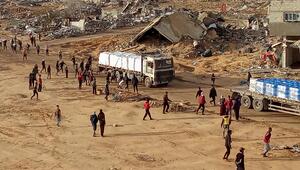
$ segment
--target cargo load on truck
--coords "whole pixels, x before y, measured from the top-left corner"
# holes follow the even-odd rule
[[[128,72],[129,76],[135,74],[139,80],[144,82],[146,87],[150,87],[164,84],[165,85],[172,81],[175,75],[174,65],[173,62],[173,58],[162,54],[159,52],[137,53],[138,54],[133,53],[121,52],[102,52],[99,56],[99,67],[103,69],[109,69],[120,70],[123,72]]]
[[[256,79],[252,78],[250,81],[249,86],[245,86],[237,87],[230,90],[236,95],[234,96],[241,96],[241,102],[243,106],[249,109],[253,108],[257,111],[265,111],[269,110],[296,115],[300,116],[300,81],[286,79],[276,78],[260,78]]]

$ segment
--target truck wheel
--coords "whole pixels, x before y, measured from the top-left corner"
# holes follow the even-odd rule
[[[259,112],[263,111],[264,107],[263,100],[261,99],[254,99],[253,102],[253,106],[254,110]]]
[[[149,88],[151,88],[153,84],[153,83],[149,77],[146,77],[145,80],[145,86]]]
[[[242,105],[246,108],[248,109],[252,108],[252,98],[249,96],[242,96],[241,101]]]

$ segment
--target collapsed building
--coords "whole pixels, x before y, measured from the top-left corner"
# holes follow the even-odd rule
[[[300,10],[300,0],[287,0],[283,1],[273,0],[271,3],[269,10],[269,19],[270,25],[269,23],[270,34],[273,36],[278,36],[282,37],[282,42],[278,43],[276,49],[281,49],[278,55],[281,59],[282,67],[300,68],[300,12],[296,12]]]
[[[155,19],[138,34],[133,38],[132,42],[139,42],[144,40],[148,38],[163,38],[173,43],[179,42],[182,38],[187,37],[189,37],[193,39],[199,39],[202,37],[206,30],[206,28],[202,23],[198,22],[192,16],[187,13],[181,12],[174,12],[176,13],[169,14],[159,17]]]

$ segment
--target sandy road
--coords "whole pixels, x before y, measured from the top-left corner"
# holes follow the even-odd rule
[[[104,96],[92,96],[90,87],[85,87],[80,92],[77,88],[77,81],[73,78],[66,79],[63,75],[55,76],[50,80],[44,79],[45,89],[40,95],[40,101],[30,100],[32,92],[28,90],[28,82],[27,77],[34,63],[40,63],[41,57],[34,55],[29,55],[29,61],[23,63],[20,58],[9,51],[5,52],[1,51],[0,56],[0,78],[0,104],[0,144],[1,148],[0,161],[0,169],[108,169],[112,168],[121,169],[189,169],[203,169],[207,170],[234,169],[234,157],[240,145],[246,148],[246,169],[273,169],[278,170],[287,169],[292,170],[297,168],[300,164],[300,157],[287,151],[273,151],[270,158],[263,158],[260,154],[262,147],[261,139],[268,125],[274,127],[272,144],[279,145],[285,144],[290,145],[298,143],[300,139],[299,130],[300,118],[280,113],[256,113],[252,111],[242,110],[242,114],[251,120],[233,121],[233,149],[228,162],[221,159],[225,150],[220,127],[220,118],[215,112],[218,108],[208,106],[209,112],[204,116],[200,116],[193,113],[170,113],[165,115],[161,114],[161,108],[152,108],[153,121],[142,121],[143,112],[142,107],[142,102],[136,103],[117,103],[104,101]],[[177,101],[184,99],[194,102],[194,92],[200,84],[207,93],[209,86],[209,79],[201,75],[196,76],[189,73],[180,73],[175,81],[168,87],[153,89],[141,88],[141,92],[156,98],[161,98],[164,91],[169,90],[170,98]],[[88,115],[101,108],[105,111],[107,120],[106,137],[99,137],[93,138]],[[238,79],[221,78],[217,82],[219,93],[228,94],[226,89],[238,84]],[[59,128],[55,126],[55,121],[49,116],[54,112],[56,103],[61,106],[63,114],[63,126]],[[53,72],[56,56],[46,57],[46,62],[52,65]],[[102,77],[97,77],[100,89],[104,81]],[[120,127],[113,127],[112,124],[118,124]],[[51,45],[57,46],[54,40]],[[74,77],[71,69],[70,77]]]

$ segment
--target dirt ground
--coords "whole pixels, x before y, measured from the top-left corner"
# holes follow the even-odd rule
[[[115,32],[114,36],[107,34],[60,40],[39,43],[44,50],[45,44],[50,44],[51,56],[45,57],[43,49],[42,55],[37,56],[34,50],[30,50],[29,61],[22,62],[20,51],[17,55],[9,51],[1,50],[0,56],[0,97],[0,145],[1,149],[0,160],[0,169],[105,169],[130,169],[134,170],[147,169],[178,169],[229,170],[235,168],[234,159],[239,147],[245,147],[245,159],[246,169],[257,170],[261,169],[288,170],[297,170],[300,164],[300,155],[292,153],[286,150],[271,150],[269,158],[262,158],[262,138],[269,125],[273,127],[273,135],[271,141],[272,146],[300,144],[299,126],[300,118],[285,114],[271,112],[263,113],[257,113],[252,110],[241,110],[243,120],[232,122],[233,135],[232,152],[227,162],[222,159],[225,149],[220,126],[221,118],[218,114],[218,107],[207,105],[206,115],[202,116],[191,113],[170,113],[163,115],[161,108],[155,108],[151,110],[154,120],[143,121],[143,102],[130,102],[118,103],[110,101],[106,102],[103,95],[92,95],[91,86],[86,86],[79,90],[69,58],[74,51],[79,52],[87,48],[81,41],[97,42],[89,45],[100,44],[102,48],[106,44],[100,41],[109,38],[114,39],[115,35],[124,34],[124,30]],[[169,97],[174,101],[180,101],[184,100],[196,103],[194,95],[199,85],[203,88],[207,96],[210,86],[209,75],[187,69],[177,71],[176,79],[167,87],[147,89],[141,86],[140,93],[148,95],[154,98],[161,99],[164,91],[169,91]],[[43,92],[39,93],[39,100],[29,100],[32,93],[28,88],[28,76],[34,64],[40,64],[43,56],[46,60],[46,64],[52,65],[52,79],[46,79],[46,73],[42,73],[44,84]],[[107,124],[104,138],[99,137],[99,130],[96,137],[92,137],[92,129],[89,119],[90,113],[103,109],[106,115]],[[239,85],[242,75],[238,78],[230,78],[220,72],[216,83],[219,96],[229,94],[229,88]],[[70,70],[70,76],[67,80],[62,73],[56,77],[54,70],[59,48],[64,51],[64,60],[68,63]],[[62,108],[62,127],[57,127],[51,116],[54,112],[57,104]],[[98,89],[104,88],[104,75],[100,73],[97,77]],[[219,69],[217,63],[219,59],[213,57],[209,60],[212,68]],[[100,46],[96,46],[87,53],[98,51]],[[107,46],[107,51],[111,46],[110,42]]]

